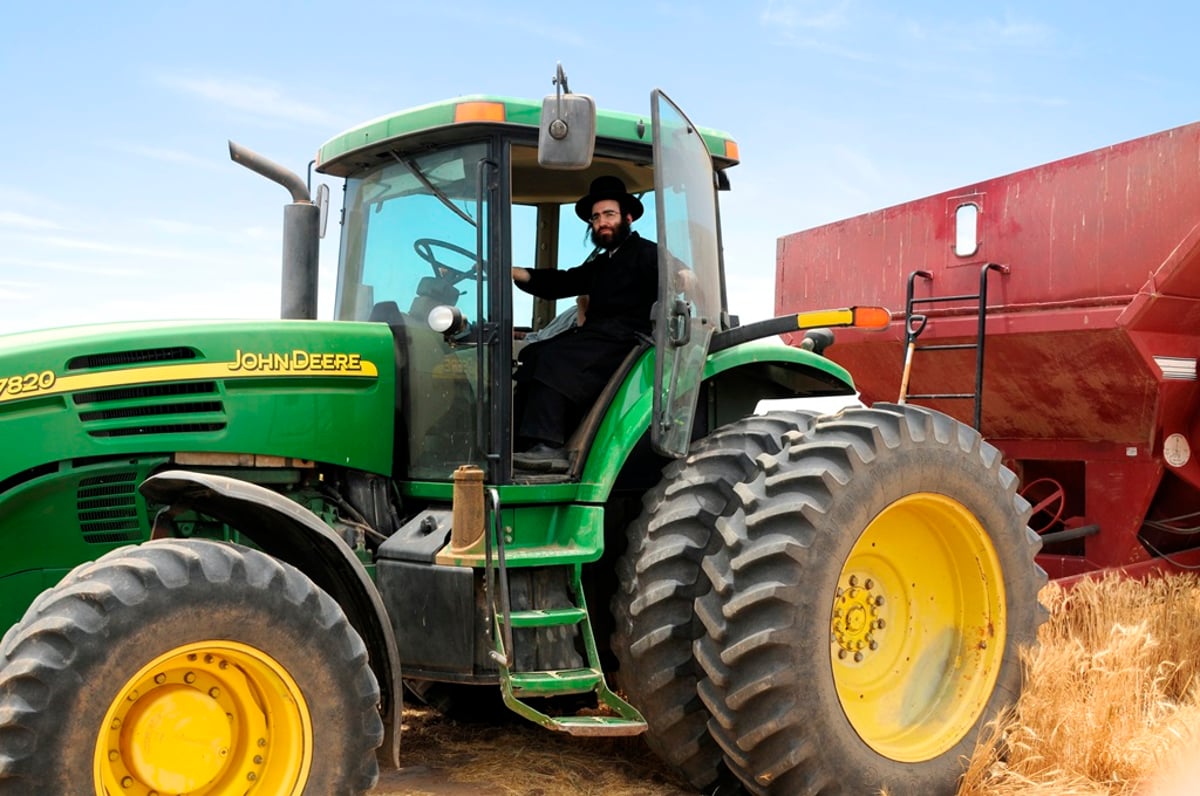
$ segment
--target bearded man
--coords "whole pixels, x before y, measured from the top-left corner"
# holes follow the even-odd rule
[[[628,193],[622,179],[605,175],[592,181],[589,192],[574,205],[577,216],[590,225],[592,241],[598,250],[582,264],[567,270],[512,268],[512,277],[518,288],[540,298],[555,299],[586,295],[588,299],[585,322],[566,332],[523,349],[515,378],[514,418],[516,434],[514,465],[523,469],[550,471],[567,470],[567,455],[563,448],[568,436],[600,394],[610,377],[643,335],[651,333],[651,312],[658,290],[657,245],[639,236],[630,226],[645,212],[640,199]]]

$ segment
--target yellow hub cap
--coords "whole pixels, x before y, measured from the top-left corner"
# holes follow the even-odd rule
[[[154,659],[123,685],[107,712],[97,740],[95,756],[96,793],[150,796],[157,794],[301,794],[313,756],[311,718],[298,684],[278,662],[262,651],[233,641],[207,641],[178,647]]]
[[[1003,572],[988,535],[975,516],[957,501],[932,493],[919,493],[896,501],[875,517],[859,538],[843,566],[832,607],[831,647],[834,681],[843,710],[859,736],[880,755],[905,763],[928,760],[950,750],[978,720],[993,690],[1001,666],[1006,634]]]

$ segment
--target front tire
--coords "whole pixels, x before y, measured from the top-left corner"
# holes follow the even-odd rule
[[[1041,543],[1027,527],[1029,504],[1016,493],[1016,478],[1002,466],[999,452],[971,429],[944,415],[912,406],[878,405],[821,419],[797,443],[778,456],[761,458],[758,476],[737,488],[739,508],[717,525],[725,544],[704,562],[713,590],[696,602],[706,630],[695,651],[706,675],[699,692],[714,717],[708,725],[732,770],[753,794],[867,793],[920,794],[952,793],[983,724],[1017,698],[1021,680],[1020,647],[1033,644],[1045,614],[1036,597],[1046,578],[1033,559]]]
[[[378,711],[379,689],[367,663],[366,649],[337,604],[298,570],[254,550],[205,540],[165,540],[118,550],[73,571],[59,585],[40,596],[0,643],[0,793],[118,793],[295,794],[362,793],[374,786],[379,774],[373,749],[382,741],[383,727]]]

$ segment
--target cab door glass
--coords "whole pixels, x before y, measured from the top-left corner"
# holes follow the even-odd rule
[[[713,163],[704,140],[684,114],[660,91],[652,93],[652,111],[659,268],[659,297],[655,331],[656,357],[654,411],[651,440],[657,453],[678,458],[687,453],[710,336],[716,330],[720,315],[720,267],[717,228],[716,197]]]

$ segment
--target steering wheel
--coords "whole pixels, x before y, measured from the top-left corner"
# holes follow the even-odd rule
[[[447,241],[430,238],[421,238],[414,241],[413,246],[418,256],[430,264],[436,278],[444,281],[450,285],[474,276],[475,266],[465,270],[454,268],[441,261],[434,249],[442,249],[467,259],[475,263],[477,253]]]

